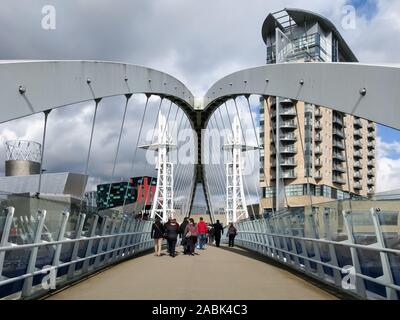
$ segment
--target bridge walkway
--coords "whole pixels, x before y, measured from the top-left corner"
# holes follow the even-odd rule
[[[131,299],[158,300],[212,300],[217,299],[254,300],[284,299],[303,300],[328,300],[337,299],[337,297],[305,279],[277,266],[272,264],[264,257],[240,248],[229,248],[225,245],[219,248],[212,246],[207,246],[206,250],[201,251],[197,250],[199,254],[195,256],[184,256],[180,246],[178,250],[179,254],[173,259],[164,252],[163,256],[157,257],[152,254],[144,255],[128,261],[121,263],[98,274],[51,295],[46,299],[67,300]]]

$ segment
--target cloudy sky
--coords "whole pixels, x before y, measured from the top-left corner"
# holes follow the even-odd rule
[[[0,59],[79,59],[118,61],[151,67],[168,73],[182,80],[196,96],[201,96],[209,86],[220,78],[239,69],[265,64],[265,47],[261,37],[261,26],[267,14],[288,7],[304,8],[320,13],[333,21],[362,63],[400,63],[400,1],[394,0],[313,0],[233,0],[68,0],[53,1],[49,0],[2,0],[0,4]],[[56,110],[50,114],[48,147],[44,165],[49,172],[64,171],[80,172],[84,171],[88,140],[93,112],[93,104],[87,103]],[[96,125],[92,159],[89,170],[92,177],[90,186],[111,176],[114,154],[125,102],[123,96],[102,100]],[[391,129],[379,127],[379,162],[378,191],[400,188],[400,135]],[[124,131],[116,177],[125,177],[129,171],[140,120],[145,104],[145,97],[137,96],[129,103],[127,121]],[[43,115],[36,115],[29,118],[0,125],[0,143],[10,139],[22,138],[41,141]],[[44,5],[53,5],[56,10],[56,30],[43,30],[41,23],[44,15],[41,11]],[[356,10],[355,28],[342,28],[346,5],[353,5]],[[153,126],[156,111],[146,115],[145,132]],[[139,173],[154,174],[154,169],[135,164],[134,171]],[[159,107],[159,99],[152,97],[150,103],[154,111]],[[165,101],[161,105],[166,114],[169,109],[169,102]],[[182,189],[190,180],[190,173],[188,178],[182,177]],[[175,115],[173,105],[171,115]],[[251,128],[248,120],[245,125]]]

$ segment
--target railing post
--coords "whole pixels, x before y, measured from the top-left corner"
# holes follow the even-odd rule
[[[136,222],[135,220],[131,220],[131,223],[129,229],[128,229],[130,234],[127,239],[127,245],[128,247],[125,252],[126,255],[130,255],[132,254],[134,249],[133,246],[133,242],[135,237],[134,232],[135,232]]]
[[[126,218],[124,232],[123,230],[124,235],[121,240],[121,247],[124,247],[128,245],[128,240],[129,236],[126,234],[128,233],[132,223],[130,219],[128,218]],[[119,259],[120,259],[125,256],[126,248],[118,251]]]
[[[108,240],[106,250],[107,252],[111,250],[112,248],[113,241],[117,240],[114,238],[116,237],[109,237]],[[110,232],[110,235],[112,235],[116,234],[116,220],[115,217],[112,221]],[[106,253],[103,262],[104,260],[103,264],[108,264],[110,259],[110,253]]]
[[[103,223],[101,229],[100,237],[98,245],[96,254],[99,254],[103,251],[103,244],[104,238],[103,238],[106,234],[108,219],[108,218],[106,215],[103,219]],[[99,267],[101,259],[101,256],[99,255],[95,258],[94,267],[94,269],[97,269]]]
[[[82,232],[84,225],[86,214],[81,214],[80,213],[79,218],[75,232],[75,239],[81,239],[82,237]],[[77,259],[79,248],[81,242],[76,242],[73,244],[73,248],[71,256],[71,261],[73,261]],[[67,275],[67,279],[72,279],[74,275],[76,267],[76,266],[75,262],[69,266]]]
[[[272,255],[272,248],[270,243],[269,242],[269,237],[266,233],[268,232],[265,218],[264,218],[260,221],[262,221],[262,228],[264,243],[264,249],[266,246],[267,250],[267,254],[270,258]]]
[[[81,274],[83,274],[87,272],[89,267],[90,261],[89,256],[91,256],[92,255],[93,239],[90,239],[86,248],[85,257],[82,267],[81,271],[82,270]],[[94,219],[90,233],[89,237],[92,238],[95,236],[98,220],[99,216],[95,214]]]
[[[45,219],[46,215],[46,210],[39,210],[37,217],[37,223],[33,241],[34,244],[38,244],[42,242],[41,237]],[[36,268],[36,264],[37,256],[39,248],[34,246],[31,251],[26,271],[27,274],[34,272]],[[22,292],[22,297],[28,297],[31,295],[32,291],[33,277],[30,276],[24,280]]]
[[[0,248],[8,246],[9,244],[8,239],[9,241],[9,236],[12,223],[13,219],[14,211],[15,211],[14,207],[9,207],[5,209],[5,212],[7,212],[7,214],[0,243]],[[5,255],[5,251],[0,251],[0,279],[1,281],[4,263]]]
[[[380,257],[382,266],[383,274],[379,279],[384,281],[386,283],[390,284],[394,284],[394,280],[390,264],[389,258],[387,253],[380,251]],[[371,213],[372,219],[377,240],[377,246],[382,249],[386,248],[378,215],[375,208],[371,208],[370,213]],[[393,288],[386,287],[386,291],[387,299],[393,300],[397,300],[399,298],[397,292]]]
[[[300,241],[302,251],[301,256],[303,257],[304,263],[304,267],[307,273],[312,273],[310,262],[308,259],[309,258],[305,242],[302,238]],[[297,215],[295,218],[300,229],[301,224],[300,221],[300,215]],[[303,233],[302,237],[305,237],[305,220],[304,218]],[[304,214],[305,216],[305,213]]]
[[[311,211],[312,211],[308,217],[310,226],[311,235],[313,239],[317,239],[319,238],[317,235],[315,214],[312,209]],[[313,241],[313,246],[315,258],[316,261],[322,262],[321,257],[319,245],[317,242]],[[318,276],[322,279],[324,279],[324,271],[322,266],[320,263],[316,263],[317,265],[317,272]]]
[[[328,210],[325,210],[323,217],[324,217],[324,227],[326,236],[326,240],[333,241],[333,238],[331,228],[329,212]],[[330,264],[331,264],[336,267],[340,267],[339,266],[336,254],[335,246],[332,244],[328,244],[330,257]],[[333,275],[334,281],[336,286],[341,286],[342,277],[340,272],[338,269],[332,268],[333,270]]]
[[[296,267],[300,269],[300,264],[299,259],[297,255],[298,254],[297,249],[295,242],[293,238],[290,238],[290,240],[292,248],[291,252],[295,253],[295,255],[293,255],[293,260]],[[293,229],[291,226],[291,223],[290,216],[287,216],[285,220],[283,221],[285,229],[287,230],[290,236],[294,236]]]
[[[114,250],[111,256],[110,261],[111,262],[115,261],[119,250],[115,250],[120,247],[120,241],[122,236],[120,235],[116,237],[114,246],[113,248]],[[121,234],[123,230],[125,230],[127,222],[126,219],[123,219],[122,218],[121,223],[117,232],[119,234]]]
[[[61,223],[59,233],[57,239],[57,241],[60,241],[64,240],[65,233],[66,227],[68,220],[69,216],[69,212],[65,211],[62,213]],[[60,257],[62,246],[62,244],[57,244],[56,247],[55,253],[54,253],[52,266],[54,267],[58,267],[60,262]]]
[[[353,230],[353,226],[351,221],[350,220],[350,215],[351,213],[344,210],[343,209],[342,214],[343,214],[345,227],[348,238],[346,242],[351,244],[355,244],[354,236],[352,230]],[[351,256],[354,269],[355,268],[356,273],[362,274],[362,271],[360,265],[357,249],[353,247],[350,247]],[[356,286],[355,290],[357,294],[364,298],[366,297],[366,293],[365,284],[363,279],[356,276]]]

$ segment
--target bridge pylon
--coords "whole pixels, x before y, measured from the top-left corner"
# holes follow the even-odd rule
[[[173,172],[174,168],[173,164],[170,160],[169,154],[170,150],[177,148],[168,130],[168,125],[165,117],[160,113],[159,117],[158,130],[156,133],[157,137],[156,138],[157,142],[142,146],[139,148],[157,151],[159,153],[156,157],[157,181],[155,194],[153,200],[151,214],[152,219],[159,217],[163,222],[167,222],[169,218],[174,218],[174,176]]]
[[[247,145],[242,142],[242,132],[238,116],[236,115],[232,124],[232,136],[228,138],[228,142],[224,145],[223,149],[232,152],[232,162],[226,163],[226,217],[227,223],[236,222],[242,219],[247,219],[249,216],[247,208],[243,185],[243,152],[258,149],[258,147],[250,146]]]

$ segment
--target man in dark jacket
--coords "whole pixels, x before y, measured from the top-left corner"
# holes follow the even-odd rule
[[[172,219],[170,223],[165,226],[166,235],[167,239],[168,251],[170,256],[175,257],[175,249],[179,232],[179,225],[176,221],[176,219]]]
[[[180,226],[180,231],[181,243],[183,247],[184,251],[184,252],[182,253],[187,254],[187,239],[185,237],[185,230],[188,223],[188,217],[185,217],[184,220]]]
[[[217,248],[218,247],[220,246],[220,241],[224,231],[223,232],[223,227],[219,220],[218,219],[214,225],[213,224],[214,231],[214,235]]]

